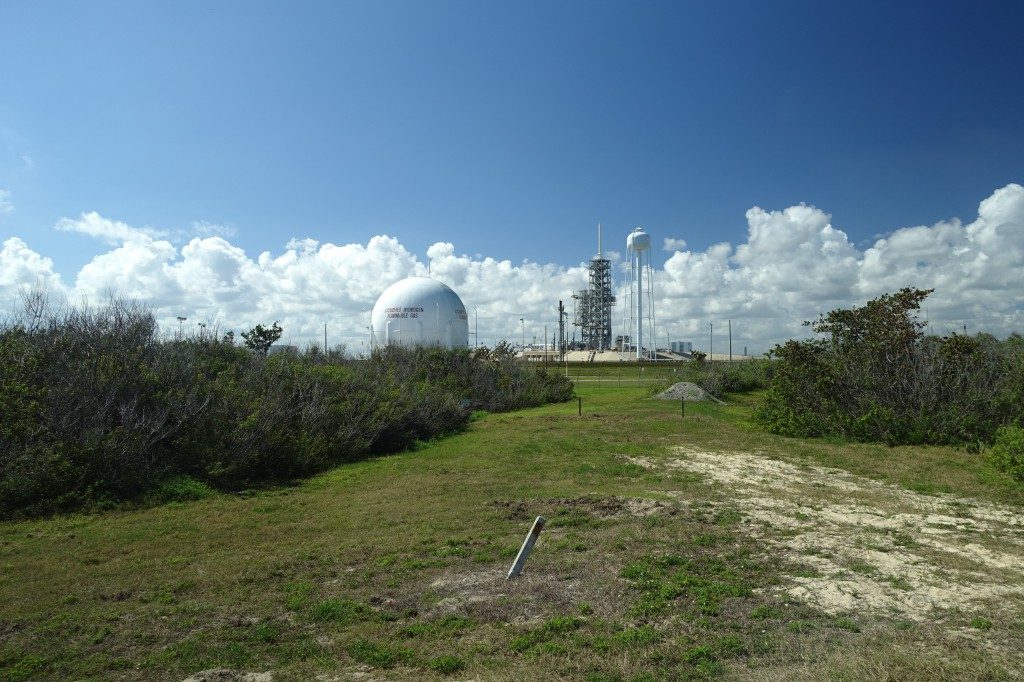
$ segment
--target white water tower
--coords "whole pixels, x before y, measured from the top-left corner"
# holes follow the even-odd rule
[[[628,347],[623,347],[624,354],[631,355],[638,360],[655,358],[655,332],[653,302],[653,270],[651,262],[651,237],[639,227],[628,235],[626,240],[628,264],[626,283],[626,294],[630,303],[625,310],[624,330],[634,337],[630,340],[635,347],[635,353],[628,353]],[[651,349],[644,349],[645,336],[649,341]]]

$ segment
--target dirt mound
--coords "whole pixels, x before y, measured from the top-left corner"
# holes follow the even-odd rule
[[[666,390],[654,396],[655,399],[666,400],[678,400],[682,399],[690,402],[694,402],[710,400],[719,403],[723,402],[710,394],[696,384],[689,382],[678,382]]]

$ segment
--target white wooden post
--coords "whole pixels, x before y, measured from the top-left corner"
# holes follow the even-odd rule
[[[538,516],[534,522],[526,538],[507,575],[507,580],[519,576],[523,569],[530,553],[546,522],[544,517]]]

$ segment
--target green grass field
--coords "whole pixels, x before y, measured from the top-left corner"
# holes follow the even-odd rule
[[[1022,510],[1024,491],[988,471],[979,455],[947,448],[875,446],[786,439],[764,434],[748,423],[752,398],[736,398],[729,405],[688,404],[682,420],[679,404],[649,400],[647,387],[592,387],[581,381],[582,418],[575,402],[477,419],[466,432],[404,453],[346,465],[292,486],[136,509],[0,524],[0,679],[180,679],[209,668],[274,672],[274,679],[306,679],[325,672],[330,680],[350,677],[615,680],[732,677],[760,679],[1004,679],[1021,669],[1024,617],[951,612],[916,621],[866,609],[835,615],[782,591],[795,577],[814,570],[793,556],[766,550],[765,536],[752,533],[748,507],[739,506],[729,489],[689,470],[640,466],[638,458],[667,463],[678,445],[714,451],[758,452],[799,465],[825,465],[929,495],[948,493]],[[505,573],[536,514],[550,519],[522,578],[506,583]]]

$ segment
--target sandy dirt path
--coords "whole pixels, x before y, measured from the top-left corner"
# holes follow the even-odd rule
[[[735,507],[743,515],[746,528],[799,567],[781,589],[792,596],[834,615],[874,613],[913,621],[942,620],[944,615],[992,615],[1000,611],[1015,621],[1024,613],[1024,515],[1016,508],[947,495],[925,495],[835,469],[787,463],[758,453],[714,452],[680,446],[671,459],[631,458],[633,462],[650,469],[679,470],[698,474],[720,487],[724,505]]]

